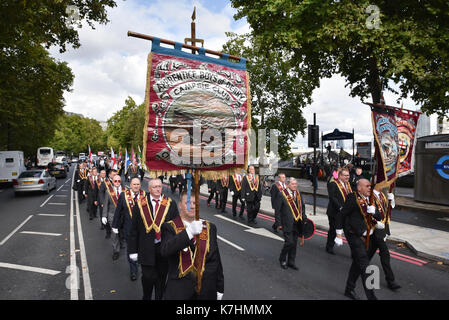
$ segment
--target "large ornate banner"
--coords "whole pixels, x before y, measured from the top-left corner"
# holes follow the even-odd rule
[[[420,114],[419,112],[412,111],[403,109],[395,108],[395,117],[398,134],[399,157],[399,161],[398,176],[404,176],[413,171],[414,159],[414,149],[416,137],[416,131]]]
[[[155,38],[152,43],[152,50],[148,57],[147,83],[145,104],[146,110],[146,120],[144,130],[144,142],[143,159],[151,175],[176,174],[185,169],[200,168],[205,178],[217,177],[232,174],[247,165],[248,151],[248,130],[250,126],[250,104],[249,81],[245,58],[238,63],[228,61],[228,55],[224,54],[220,59],[206,56],[204,49],[200,49],[198,55],[188,53],[181,50],[181,44],[177,43],[173,49],[160,46],[160,40]]]
[[[382,108],[378,108],[371,104],[372,114],[372,118],[374,137],[374,143],[376,152],[377,170],[376,184],[381,188],[389,187],[398,177],[399,154],[398,131],[396,124],[395,114],[393,110],[385,106]]]

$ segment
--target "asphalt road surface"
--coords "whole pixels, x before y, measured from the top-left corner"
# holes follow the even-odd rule
[[[112,261],[112,247],[110,239],[105,239],[105,232],[100,229],[100,219],[88,220],[85,200],[77,206],[77,198],[71,188],[73,171],[73,165],[69,177],[58,180],[57,188],[48,195],[34,194],[15,197],[12,188],[1,189],[0,196],[0,299],[5,300],[27,299],[36,300],[140,300],[142,295],[140,272],[137,281],[130,281],[128,263],[123,248],[118,260]],[[343,294],[351,260],[348,244],[335,249],[337,255],[329,255],[325,251],[326,234],[319,230],[303,247],[298,247],[296,262],[300,270],[280,269],[278,258],[283,244],[282,234],[272,232],[273,217],[258,214],[256,227],[248,227],[245,220],[232,218],[229,204],[226,213],[222,214],[215,209],[213,200],[211,207],[207,207],[205,198],[201,196],[200,213],[202,218],[207,219],[218,226],[219,246],[224,270],[225,288],[223,300],[326,300],[348,300]],[[388,290],[377,254],[371,262],[380,268],[380,288],[375,292],[379,299],[395,299],[430,300],[449,299],[449,267],[416,256],[408,250],[391,244],[391,262],[397,281],[402,287],[397,293]],[[361,298],[365,298],[360,279],[356,290]],[[171,197],[171,192],[165,187],[165,193]],[[142,185],[147,188],[146,180]],[[174,199],[179,200],[176,193]]]

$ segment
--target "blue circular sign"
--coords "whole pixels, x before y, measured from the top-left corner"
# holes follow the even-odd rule
[[[441,157],[434,166],[434,169],[436,169],[439,175],[445,179],[449,179],[449,173],[444,172],[446,171],[449,172],[449,155],[444,155],[446,156]],[[448,163],[445,163],[445,161],[448,161]]]

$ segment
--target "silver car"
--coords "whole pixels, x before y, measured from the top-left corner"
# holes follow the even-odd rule
[[[37,191],[42,191],[48,194],[51,190],[56,188],[56,178],[50,175],[50,174],[47,170],[38,169],[34,170],[28,170],[24,171],[20,174],[18,178],[13,180],[13,186],[15,195],[22,192]]]

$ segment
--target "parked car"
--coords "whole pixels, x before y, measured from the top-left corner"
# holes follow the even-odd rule
[[[57,178],[66,178],[67,176],[67,172],[65,167],[63,163],[52,162],[48,164],[48,170],[51,175]]]
[[[27,170],[22,172],[17,179],[13,179],[13,186],[16,197],[20,192],[42,191],[48,194],[51,190],[56,188],[56,178],[50,175],[49,170],[41,169],[37,169],[33,170]]]

